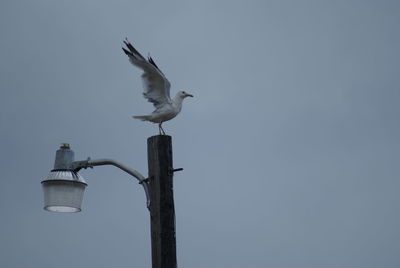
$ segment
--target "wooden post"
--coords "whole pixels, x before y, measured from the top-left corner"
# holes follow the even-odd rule
[[[151,240],[152,250],[152,268],[177,268],[176,251],[175,222],[175,217],[173,193],[173,177],[172,146],[171,137],[167,135],[156,135],[148,138],[147,142],[148,148],[148,162],[150,193]]]

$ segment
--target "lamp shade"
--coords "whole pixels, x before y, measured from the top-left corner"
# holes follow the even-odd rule
[[[41,182],[44,194],[44,209],[49,211],[58,212],[77,212],[81,211],[81,207],[83,199],[84,191],[87,185],[85,181],[82,176],[75,172],[70,170],[52,170],[46,179]]]

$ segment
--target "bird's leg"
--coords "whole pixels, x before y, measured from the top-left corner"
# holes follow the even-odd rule
[[[161,135],[165,135],[165,132],[163,128],[162,127],[162,123],[163,122],[159,123],[159,134]]]
[[[162,133],[162,135],[166,135],[166,134],[163,128],[162,129],[162,124],[161,122],[160,126]]]

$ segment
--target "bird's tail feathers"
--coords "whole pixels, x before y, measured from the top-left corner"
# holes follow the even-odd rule
[[[147,121],[151,118],[150,117],[149,115],[142,115],[140,116],[132,116],[133,118],[138,119],[143,121]]]

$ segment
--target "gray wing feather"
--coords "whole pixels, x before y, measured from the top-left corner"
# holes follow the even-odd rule
[[[146,60],[133,46],[127,39],[123,41],[127,48],[122,48],[124,52],[129,58],[130,62],[137,67],[143,70],[142,78],[144,90],[143,96],[150,102],[153,103],[156,108],[160,107],[167,103],[171,103],[170,92],[170,83],[168,80],[155,63],[153,59],[150,57]]]

